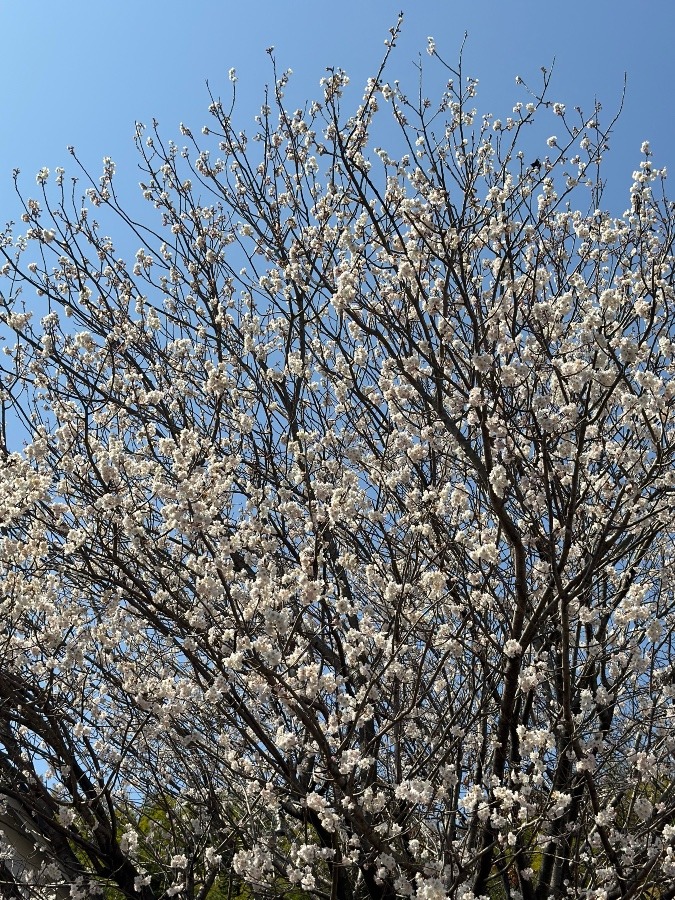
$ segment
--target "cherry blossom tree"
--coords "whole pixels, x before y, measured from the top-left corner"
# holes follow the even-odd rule
[[[48,895],[157,898],[278,897],[329,900],[675,897],[674,649],[675,375],[674,208],[646,142],[618,215],[604,209],[602,164],[611,127],[551,100],[548,73],[502,121],[475,112],[476,82],[427,48],[447,84],[440,100],[410,99],[388,78],[396,26],[383,64],[349,114],[346,73],[328,70],[320,99],[294,112],[283,99],[290,73],[278,73],[251,130],[239,131],[232,105],[213,97],[202,139],[181,125],[184,148],[139,125],[137,143],[148,212],[142,223],[123,206],[108,158],[100,178],[39,172],[36,198],[17,188],[25,213],[2,240],[2,459],[0,463],[0,783],[4,897]],[[375,145],[386,131],[391,150]]]

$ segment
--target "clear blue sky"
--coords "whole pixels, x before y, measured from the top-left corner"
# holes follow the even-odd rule
[[[601,99],[607,112],[617,106],[626,72],[628,84],[624,113],[616,130],[607,174],[627,189],[643,138],[651,141],[656,164],[673,166],[675,129],[671,96],[675,81],[675,0],[566,0],[562,2],[519,0],[397,0],[341,0],[330,4],[321,0],[199,0],[114,0],[0,0],[0,81],[2,121],[0,136],[0,224],[17,213],[11,185],[11,168],[20,166],[26,191],[34,191],[34,175],[40,167],[73,166],[65,149],[71,143],[97,175],[103,155],[114,157],[121,177],[137,183],[132,135],[135,120],[159,119],[164,137],[177,139],[180,120],[197,130],[208,121],[205,81],[226,95],[228,68],[238,68],[239,112],[242,122],[257,112],[270,71],[265,48],[274,44],[280,66],[295,69],[292,103],[318,93],[318,82],[326,66],[343,66],[359,85],[376,69],[388,30],[401,7],[406,15],[403,34],[388,76],[415,86],[414,60],[425,50],[427,35],[434,35],[439,50],[452,62],[467,30],[466,70],[480,79],[479,109],[504,116],[521,96],[513,80],[516,73],[534,81],[540,67],[556,60],[551,98],[591,110],[594,97]]]

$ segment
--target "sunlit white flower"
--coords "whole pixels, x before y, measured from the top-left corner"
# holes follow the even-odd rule
[[[504,652],[506,656],[510,658],[514,658],[522,653],[522,648],[519,642],[513,639],[510,639],[505,642],[504,647]]]

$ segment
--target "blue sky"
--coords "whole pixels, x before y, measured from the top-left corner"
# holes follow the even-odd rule
[[[336,4],[303,0],[202,0],[198,4],[177,0],[118,0],[112,4],[93,0],[0,0],[0,81],[2,121],[0,136],[0,223],[18,215],[11,183],[12,168],[20,167],[27,192],[33,190],[35,174],[41,166],[73,168],[65,147],[74,145],[83,161],[98,175],[102,156],[111,155],[137,203],[136,157],[132,142],[134,122],[158,118],[164,138],[177,138],[181,120],[197,130],[207,122],[207,78],[216,94],[228,92],[227,72],[232,65],[238,69],[238,109],[242,125],[258,111],[270,70],[265,48],[274,44],[280,67],[292,67],[296,75],[288,95],[293,106],[318,93],[318,82],[327,66],[343,66],[358,86],[375,70],[384,49],[383,42],[401,7],[405,13],[404,31],[389,70],[389,79],[399,78],[413,90],[417,79],[413,65],[420,55],[430,74],[430,96],[434,77],[425,51],[427,34],[435,37],[438,49],[450,61],[454,61],[466,30],[465,70],[481,79],[477,108],[506,116],[517,99],[526,100],[513,81],[516,74],[535,81],[540,67],[555,64],[551,98],[590,111],[596,96],[608,114],[618,107],[625,72],[628,82],[624,111],[616,129],[607,170],[612,186],[627,190],[643,138],[651,140],[655,165],[673,165],[675,128],[671,107],[675,73],[675,0],[593,0],[552,3],[523,0],[435,0],[341,0]]]

